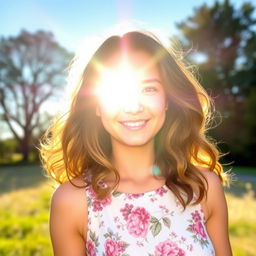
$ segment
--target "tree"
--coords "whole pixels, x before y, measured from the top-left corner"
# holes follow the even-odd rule
[[[60,93],[64,83],[64,75],[71,57],[69,53],[54,40],[53,34],[49,32],[39,31],[33,34],[23,30],[17,37],[1,38],[0,43],[0,109],[2,112],[2,118],[7,124],[10,130],[20,146],[24,161],[28,160],[34,130],[40,125],[42,116],[39,110],[44,103]]]
[[[256,85],[256,37],[255,28],[256,20],[254,16],[254,6],[248,2],[243,3],[241,7],[236,9],[229,0],[224,0],[223,2],[215,1],[212,7],[208,7],[206,4],[194,9],[194,14],[184,21],[177,24],[182,33],[183,38],[181,40],[185,47],[192,46],[206,57],[204,61],[199,66],[201,82],[207,89],[215,101],[216,108],[221,114],[223,118],[222,125],[210,133],[220,140],[225,139],[225,143],[229,145],[227,149],[232,153],[231,159],[241,164],[249,164],[248,160],[254,160],[249,158],[247,152],[256,147],[256,141],[252,139],[252,121],[247,120],[252,117],[254,110],[249,107],[254,105],[255,97],[249,97]],[[247,103],[248,99],[250,99],[250,104]],[[193,60],[190,55],[190,60]]]
[[[242,94],[243,87],[240,84],[238,89],[234,80],[237,80],[236,73],[242,65],[246,64],[248,60],[252,57],[252,42],[255,42],[255,32],[253,27],[256,23],[256,19],[253,17],[254,7],[249,3],[244,3],[237,11],[230,2],[229,0],[226,0],[222,3],[216,1],[212,7],[209,7],[205,4],[195,9],[195,13],[185,21],[177,24],[187,42],[190,42],[196,49],[207,57],[205,62],[200,67],[203,78],[203,80],[208,87],[222,90],[225,89],[225,93],[230,96],[233,95]],[[246,51],[250,50],[250,56]],[[253,50],[255,51],[256,46],[254,45]],[[247,47],[250,43],[251,47]],[[208,79],[210,74],[210,79]]]

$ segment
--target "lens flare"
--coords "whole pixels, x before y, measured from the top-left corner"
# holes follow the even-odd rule
[[[103,105],[109,108],[119,108],[127,106],[131,107],[137,104],[139,95],[139,87],[141,79],[140,75],[142,71],[136,70],[126,61],[122,61],[122,62],[117,68],[113,69],[106,68],[102,68],[100,78],[96,86],[95,92],[98,98]]]

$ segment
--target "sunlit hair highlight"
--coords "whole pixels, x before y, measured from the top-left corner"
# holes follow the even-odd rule
[[[163,126],[155,138],[155,163],[160,169],[166,180],[166,184],[174,193],[184,208],[191,203],[200,203],[207,193],[207,182],[200,167],[204,167],[218,175],[223,184],[226,179],[222,166],[219,162],[220,154],[215,142],[205,134],[210,127],[214,111],[213,101],[196,79],[192,73],[184,64],[171,50],[167,50],[154,35],[144,32],[127,32],[122,36],[113,36],[104,41],[89,61],[76,85],[77,90],[73,97],[69,111],[64,115],[56,117],[42,139],[40,150],[43,167],[52,178],[60,184],[73,178],[83,176],[86,180],[86,185],[91,185],[99,199],[103,199],[118,185],[120,178],[119,173],[110,161],[111,153],[111,145],[110,136],[103,127],[100,119],[96,114],[97,99],[93,92],[94,85],[101,68],[112,55],[127,53],[131,51],[144,51],[152,57],[152,61],[158,67],[168,102],[169,107],[166,113],[166,119]],[[103,188],[98,184],[106,179],[112,174],[116,179],[112,187]],[[195,189],[199,192],[195,202],[193,199]]]

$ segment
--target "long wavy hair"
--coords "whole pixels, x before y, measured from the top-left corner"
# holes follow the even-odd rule
[[[92,57],[84,69],[81,76],[76,85],[78,89],[73,96],[69,111],[63,115],[56,118],[40,141],[40,154],[43,167],[47,172],[57,183],[61,184],[76,177],[91,177],[85,180],[85,186],[91,185],[100,200],[104,198],[119,184],[120,177],[118,172],[111,162],[111,143],[110,136],[104,128],[100,119],[96,114],[97,99],[93,91],[96,79],[100,74],[100,67],[114,54],[126,51],[142,51],[149,54],[159,70],[169,106],[163,126],[155,137],[155,163],[160,169],[162,174],[166,179],[166,184],[176,196],[184,208],[191,203],[196,204],[200,203],[206,195],[208,184],[198,167],[202,166],[216,173],[223,184],[225,180],[225,174],[219,160],[221,155],[216,144],[206,133],[210,126],[214,111],[213,101],[181,59],[177,58],[172,50],[166,49],[155,36],[145,32],[133,31],[120,36],[112,36],[105,40]],[[99,184],[112,174],[115,178],[115,182],[111,187],[103,188]],[[193,198],[196,187],[199,194],[194,202]]]

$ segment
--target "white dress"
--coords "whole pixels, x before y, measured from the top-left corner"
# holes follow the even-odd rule
[[[206,229],[204,215],[200,204],[193,206],[187,206],[184,212],[182,206],[169,188],[165,184],[163,186],[155,190],[143,193],[126,193],[113,191],[110,196],[103,200],[98,200],[91,186],[86,189],[86,193],[88,208],[88,229],[86,247],[88,256],[186,256],[210,256],[215,255],[213,246]]]

